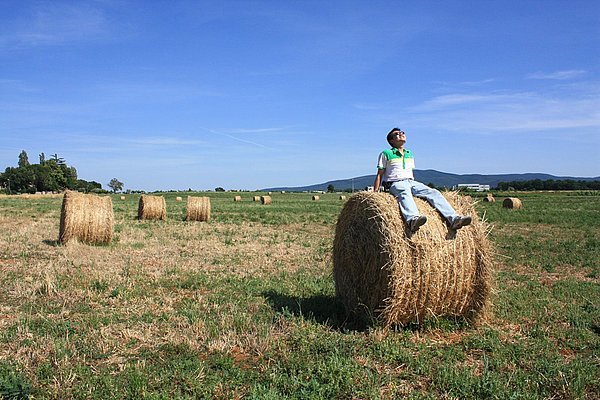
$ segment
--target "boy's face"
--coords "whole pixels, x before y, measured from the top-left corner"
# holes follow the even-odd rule
[[[406,136],[405,132],[401,131],[395,131],[390,135],[389,142],[393,147],[398,148],[402,146],[406,141]]]

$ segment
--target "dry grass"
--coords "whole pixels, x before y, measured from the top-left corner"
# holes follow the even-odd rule
[[[261,196],[260,198],[261,204],[266,205],[272,204],[271,203],[272,201],[271,196]]]
[[[58,241],[64,244],[72,240],[78,240],[84,243],[93,244],[110,244],[113,234],[113,222],[114,218],[113,214],[112,199],[106,195],[102,197],[91,194],[83,194],[71,191],[66,191],[63,198]]]
[[[187,201],[186,220],[191,221],[199,221],[204,222],[210,220],[211,208],[210,197],[198,197],[188,196]]]
[[[233,354],[262,354],[280,338],[285,325],[274,323],[270,332],[238,332],[230,309],[214,310],[215,304],[210,298],[210,289],[190,290],[165,285],[160,282],[182,281],[201,270],[215,279],[226,277],[267,279],[280,272],[282,265],[290,273],[305,267],[306,259],[314,260],[313,254],[323,237],[331,236],[331,227],[295,225],[271,227],[249,223],[231,224],[152,224],[140,230],[139,225],[117,221],[123,225],[118,241],[110,247],[92,247],[75,242],[66,247],[47,244],[57,235],[57,212],[48,217],[35,219],[0,217],[0,230],[7,233],[0,236],[0,266],[4,275],[9,274],[14,278],[4,281],[0,289],[0,329],[18,325],[11,340],[0,343],[0,359],[18,362],[36,386],[36,370],[50,360],[58,371],[70,371],[69,365],[86,365],[94,369],[108,367],[120,370],[148,352],[158,352],[163,345],[185,345],[202,353],[221,351]],[[63,341],[31,331],[29,322],[43,319],[49,325],[69,324],[79,326],[78,334],[103,357],[91,360],[83,345],[66,337]],[[176,308],[188,301],[220,315],[218,331],[223,333],[215,336],[207,330],[203,320],[191,321],[178,313]],[[68,390],[74,383],[68,375],[55,374],[55,396]],[[90,311],[97,318],[108,318],[123,322],[89,326]],[[315,272],[327,269],[325,260],[313,265]],[[39,302],[47,305],[35,310],[21,305]],[[55,305],[58,309],[48,314],[46,307]],[[143,314],[152,319],[152,324],[140,319]],[[106,289],[96,289],[94,282],[102,283]],[[57,346],[68,348],[68,358],[62,349]],[[111,291],[122,293],[113,297]]]
[[[428,222],[410,238],[405,235],[405,225],[401,217],[396,200],[390,194],[362,192],[354,195],[348,200],[339,216],[334,243],[333,261],[336,293],[348,310],[363,319],[378,318],[386,325],[420,322],[429,317],[444,316],[462,316],[473,318],[484,312],[490,290],[491,257],[486,225],[478,219],[470,199],[451,193],[445,195],[460,214],[473,215],[474,221],[470,226],[460,230],[455,237],[448,229],[441,216],[424,200],[416,199],[421,214],[427,216]]]
[[[502,203],[503,208],[516,209],[521,209],[522,207],[522,203],[520,199],[512,197],[508,197],[503,200],[503,205]]]
[[[142,195],[140,198],[138,208],[138,220],[166,220],[167,215],[166,210],[166,203],[164,197],[162,196]]]

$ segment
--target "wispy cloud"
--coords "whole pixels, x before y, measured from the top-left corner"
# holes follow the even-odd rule
[[[585,74],[587,72],[583,70],[562,70],[564,71],[549,72],[551,73],[541,72],[536,72],[531,74],[526,77],[529,79],[552,80],[566,80],[576,78]]]
[[[12,22],[4,28],[0,40],[0,47],[7,47],[20,48],[47,45],[59,45],[67,43],[104,37],[110,32],[108,20],[101,9],[94,7],[88,3],[64,3],[49,1],[36,3],[26,17]]]
[[[271,150],[276,150],[276,149],[257,142],[241,138],[237,136],[232,135],[223,131],[207,128],[204,127],[203,129],[208,132],[229,138],[242,143],[249,144],[253,145],[254,146],[263,148]],[[272,129],[270,128],[262,128],[265,129]]]
[[[535,132],[556,129],[600,128],[600,92],[590,92],[567,95],[563,93],[551,96],[533,92],[501,93],[459,93],[435,97],[409,109],[404,119],[409,118],[413,124],[441,130],[476,133],[511,132]]]

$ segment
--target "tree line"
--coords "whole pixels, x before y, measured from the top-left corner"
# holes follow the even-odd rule
[[[547,180],[536,179],[532,180],[515,181],[503,182],[499,182],[496,189],[504,191],[509,190],[525,191],[536,190],[600,190],[600,181],[594,181],[572,180],[569,179],[565,180],[557,180],[551,179]]]
[[[75,167],[69,166],[64,159],[55,154],[47,159],[44,153],[39,154],[39,164],[34,164],[30,163],[27,153],[24,149],[18,156],[18,167],[7,167],[3,173],[0,173],[0,186],[7,194],[22,193],[51,192],[59,192],[66,189],[75,190],[82,192],[96,192],[103,191],[100,183],[93,181],[89,181],[78,179]]]

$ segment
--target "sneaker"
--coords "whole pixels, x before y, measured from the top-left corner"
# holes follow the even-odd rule
[[[458,216],[454,218],[450,224],[450,229],[452,230],[456,230],[468,225],[472,223],[472,218],[469,216]]]
[[[425,216],[417,216],[419,217],[415,217],[408,221],[408,226],[410,231],[414,233],[418,230],[420,226],[424,225],[427,221],[427,217]]]

